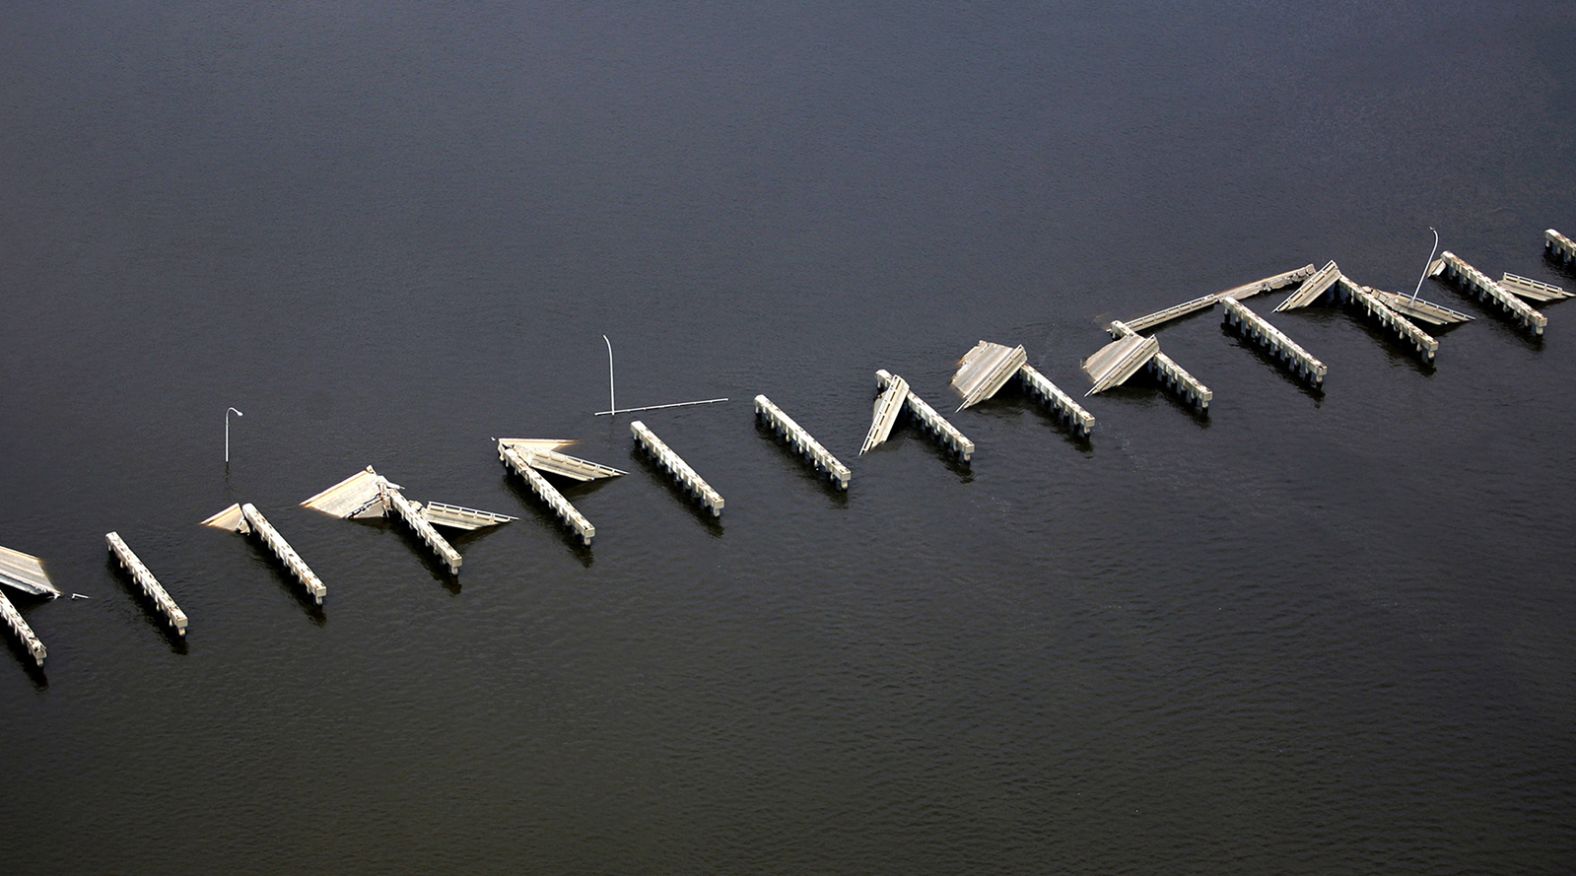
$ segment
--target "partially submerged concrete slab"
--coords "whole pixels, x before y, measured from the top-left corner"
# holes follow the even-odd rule
[[[1501,285],[1514,294],[1526,300],[1541,302],[1557,301],[1573,297],[1573,294],[1556,285],[1506,272],[1502,274]]]
[[[1316,272],[1314,266],[1310,264],[1303,267],[1203,296],[1133,319],[1126,320],[1125,324],[1134,332],[1147,331],[1167,322],[1198,312],[1212,308],[1222,298],[1233,297],[1240,301],[1262,293],[1277,290],[1308,279]]]
[[[1085,395],[1093,395],[1122,384],[1144,367],[1161,350],[1158,339],[1133,333],[1111,342],[1083,361],[1082,368],[1094,383]]]
[[[604,465],[562,453],[553,449],[519,444],[509,444],[499,441],[500,448],[515,449],[535,470],[576,481],[585,482],[622,476],[627,472]]]
[[[1009,347],[981,339],[960,361],[958,368],[950,383],[963,397],[962,402],[956,409],[960,411],[992,397],[1012,378],[1027,361],[1027,355],[1023,346]]]
[[[1206,413],[1213,396],[1211,390],[1159,349],[1158,339],[1144,338],[1124,322],[1113,320],[1108,329],[1117,340],[1084,362],[1086,373],[1092,361],[1097,369],[1090,375],[1099,389],[1092,388],[1086,395],[1094,394],[1126,381],[1137,371],[1137,367],[1129,369],[1128,361],[1135,357],[1141,360],[1138,367],[1144,368],[1168,391],[1184,400],[1199,413]],[[1124,341],[1133,346],[1126,349],[1116,346]],[[1137,343],[1142,341],[1152,342],[1152,348]],[[1221,296],[1211,296],[1216,301],[1221,300]]]
[[[303,506],[345,519],[359,519],[381,516],[394,516],[405,522],[442,561],[457,575],[463,562],[460,554],[432,527],[436,524],[467,531],[515,520],[510,516],[442,503],[427,503],[437,508],[429,512],[426,507],[403,496],[403,488],[378,474],[370,465],[363,470],[302,502]]]
[[[52,584],[45,571],[40,558],[0,546],[0,584],[26,594],[58,598],[62,593]]]
[[[1457,324],[1471,321],[1475,318],[1465,313],[1421,298],[1417,298],[1401,293],[1376,289],[1372,287],[1364,286],[1362,288],[1394,311],[1412,320],[1439,326]]]
[[[925,431],[957,455],[962,462],[970,462],[975,448],[975,444],[914,392],[906,380],[883,369],[876,371],[877,388],[879,392],[868,442],[886,417],[891,417],[881,435],[881,441],[885,441],[898,412],[905,409]]]
[[[527,449],[523,454],[519,448],[500,441],[497,447],[499,458],[510,470],[526,481],[528,487],[548,506],[564,525],[573,530],[585,546],[589,546],[596,533],[595,526],[581,513],[551,484],[538,468],[540,454],[552,451],[539,451],[533,452]]]
[[[1341,275],[1340,269],[1335,261],[1331,260],[1274,309],[1276,313],[1284,312],[1309,306],[1317,301],[1334,286]]]
[[[888,439],[907,398],[909,385],[902,377],[892,377],[882,384],[882,388],[873,405],[872,422],[859,451],[861,456],[884,443]]]

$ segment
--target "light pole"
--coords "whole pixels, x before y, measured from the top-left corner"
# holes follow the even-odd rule
[[[1430,230],[1434,235],[1434,247],[1425,263],[1423,272],[1419,279],[1413,295],[1410,301],[1415,302],[1423,281],[1427,277],[1429,265],[1433,264],[1434,255],[1438,248],[1439,242],[1439,236],[1437,230],[1430,226]]]
[[[728,402],[728,398],[720,398],[637,407],[621,410],[616,407],[616,401],[613,370],[613,353],[609,337],[603,334],[604,341],[607,346],[609,362],[609,384],[610,402],[608,411],[594,412],[593,416],[612,416],[616,414],[708,404],[723,402]]]
[[[613,354],[610,341],[604,333],[603,337],[607,346],[609,361],[609,376],[610,400],[609,411],[616,411],[616,398],[614,388],[613,361]]]
[[[227,465],[230,461],[229,444],[229,416],[232,412],[237,416],[245,416],[242,412],[233,407],[227,407],[225,414],[225,454],[224,458]]]

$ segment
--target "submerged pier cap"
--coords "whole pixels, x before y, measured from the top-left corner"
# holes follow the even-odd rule
[[[1327,367],[1277,328],[1234,299],[1229,297],[1221,300],[1224,311],[1224,323],[1267,352],[1286,370],[1305,382],[1315,387],[1321,387],[1327,373]]]
[[[1550,255],[1560,262],[1568,264],[1576,264],[1576,242],[1560,232],[1552,228],[1545,231],[1545,245]]]
[[[851,470],[822,445],[791,417],[763,394],[755,396],[754,403],[756,416],[785,440],[789,447],[795,450],[819,472],[827,476],[839,489],[847,490],[851,480]]]
[[[907,410],[926,432],[953,452],[964,463],[970,462],[975,449],[974,443],[914,392],[906,380],[883,369],[876,371],[877,384],[883,398],[895,397],[902,410]],[[871,431],[873,435],[884,412],[879,398]],[[902,386],[901,396],[897,397],[894,388]]]
[[[187,634],[188,617],[148,568],[117,533],[112,531],[106,534],[106,542],[110,551],[146,596],[151,600],[182,638]]]
[[[1025,363],[1018,369],[1018,377],[1027,393],[1047,407],[1070,428],[1080,436],[1087,438],[1092,434],[1096,421],[1093,415],[1031,365]]]
[[[1360,310],[1369,319],[1387,330],[1402,343],[1412,348],[1413,352],[1427,362],[1434,363],[1440,343],[1386,303],[1369,288],[1358,285],[1343,275],[1339,279],[1335,294],[1342,302]]]
[[[464,559],[459,553],[433,526],[417,506],[381,477],[378,484],[383,502],[388,511],[406,523],[418,536],[447,566],[451,574],[459,574]]]
[[[47,655],[47,649],[36,634],[17,610],[3,591],[0,591],[0,622],[11,631],[35,662],[37,667],[43,667]]]
[[[565,498],[537,469],[541,462],[540,455],[553,451],[527,449],[522,453],[520,446],[500,441],[497,447],[500,461],[526,482],[528,486],[549,508],[562,523],[576,534],[584,545],[590,546],[596,534],[595,526]]]
[[[651,431],[643,422],[636,420],[631,423],[631,431],[638,445],[648,453],[658,465],[683,489],[693,497],[715,517],[720,517],[725,505],[724,498],[675,452]]]
[[[244,535],[254,535],[285,567],[315,601],[319,605],[323,605],[328,589],[293,548],[252,503],[231,505],[201,522],[200,525],[227,530]]]

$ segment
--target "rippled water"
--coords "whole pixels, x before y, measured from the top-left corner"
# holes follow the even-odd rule
[[[1572,232],[1576,88],[1570,4],[884,7],[275,5],[202,3],[163,7],[12,5],[0,30],[0,544],[43,556],[57,584],[92,600],[16,601],[51,650],[45,672],[0,664],[5,872],[1565,872],[1576,858],[1576,653],[1570,512],[1576,469],[1572,309],[1555,303],[1541,343],[1434,282],[1424,295],[1481,317],[1447,333],[1434,371],[1340,312],[1311,310],[1273,320],[1330,367],[1326,394],[1310,395],[1203,315],[1164,330],[1164,348],[1217,393],[1207,420],[1146,387],[1096,397],[1097,434],[1086,447],[1012,392],[953,419],[980,447],[961,469],[912,428],[856,460],[880,366],[947,410],[952,364],[979,338],[1022,344],[1049,378],[1078,391],[1104,322],[1330,257],[1363,283],[1410,292],[1435,227],[1471,263],[1576,287],[1539,249],[1545,226]],[[370,462],[421,498],[521,514],[516,524],[456,539],[467,565],[454,582],[399,528],[326,519],[295,503]],[[579,550],[496,463],[489,436],[577,437],[577,452],[631,476],[567,492],[599,529],[594,549]],[[644,417],[728,499],[720,525],[694,511],[633,452],[626,419],[605,419],[605,332],[616,345],[621,405],[730,395],[732,403]],[[327,606],[313,607],[258,546],[195,522],[235,500],[255,501],[330,586]],[[766,392],[855,469],[847,497],[829,490],[750,422],[754,393]],[[106,558],[103,532],[123,534],[193,618],[189,642],[172,641]],[[220,414],[241,408],[224,468]]]

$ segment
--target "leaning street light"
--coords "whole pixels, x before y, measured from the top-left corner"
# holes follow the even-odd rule
[[[230,460],[229,443],[229,415],[232,413],[239,417],[245,415],[240,411],[233,407],[227,407],[225,414],[225,450],[224,459],[227,465]]]
[[[1434,256],[1438,249],[1439,241],[1438,231],[1429,225],[1429,230],[1434,234],[1434,247],[1428,259],[1425,263],[1423,272],[1419,279],[1411,299],[1415,303],[1423,281],[1427,276],[1429,267],[1433,262]]]
[[[635,407],[623,409],[616,408],[616,400],[613,371],[613,354],[610,340],[604,333],[603,337],[608,350],[609,366],[609,388],[610,396],[609,411],[594,412],[594,416],[609,416],[625,413],[727,402],[729,398],[719,398]]]

